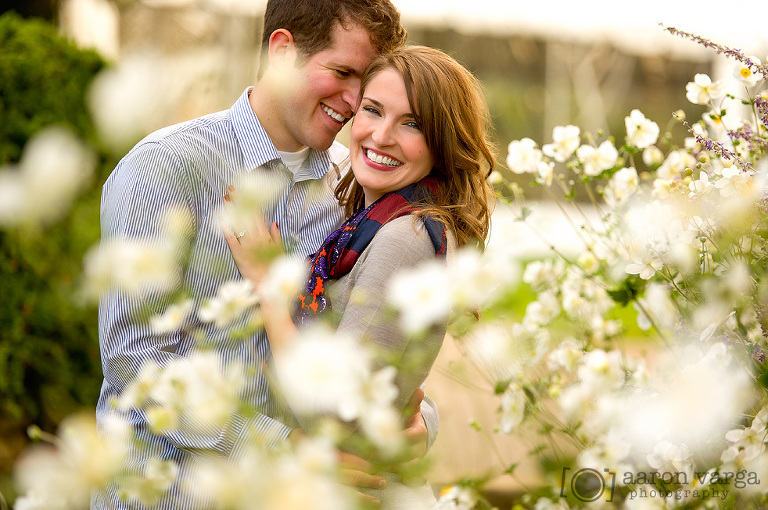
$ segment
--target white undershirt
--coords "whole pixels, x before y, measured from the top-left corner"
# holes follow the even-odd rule
[[[306,147],[297,152],[289,152],[277,151],[286,167],[290,170],[293,175],[296,176],[309,155],[310,147]]]

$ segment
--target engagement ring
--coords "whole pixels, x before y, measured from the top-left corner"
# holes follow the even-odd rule
[[[238,240],[243,237],[247,233],[247,229],[242,231],[236,235],[236,239],[238,239]]]

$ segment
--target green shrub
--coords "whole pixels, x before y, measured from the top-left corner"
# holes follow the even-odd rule
[[[44,229],[29,228],[0,230],[0,443],[0,474],[11,465],[15,453],[24,441],[24,429],[33,422],[48,430],[54,429],[59,420],[84,405],[93,407],[98,396],[101,374],[98,349],[96,308],[76,305],[74,297],[81,271],[83,254],[99,237],[98,210],[101,181],[107,168],[102,155],[99,175],[84,192],[68,215]],[[25,143],[42,127],[63,123],[81,138],[96,145],[96,134],[86,106],[85,95],[90,82],[105,63],[96,52],[81,50],[59,34],[55,27],[41,20],[23,19],[12,12],[0,16],[0,164],[18,163]]]

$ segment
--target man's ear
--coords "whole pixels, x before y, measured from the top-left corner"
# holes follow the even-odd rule
[[[296,50],[294,38],[290,31],[283,29],[278,29],[271,34],[269,40],[269,60],[271,64],[293,64],[296,58]]]

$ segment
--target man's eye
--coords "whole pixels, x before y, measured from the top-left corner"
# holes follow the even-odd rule
[[[351,72],[339,69],[336,69],[335,72],[336,73],[338,77],[345,78],[349,77],[352,73]]]

